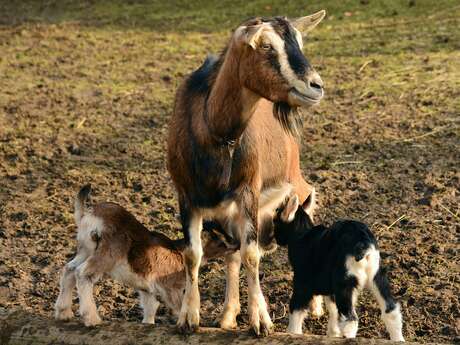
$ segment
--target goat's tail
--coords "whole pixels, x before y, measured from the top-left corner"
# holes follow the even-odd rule
[[[91,191],[91,186],[92,185],[88,184],[82,187],[76,197],[74,203],[74,215],[77,226],[80,226],[80,221],[84,215],[86,207],[84,203],[88,202]]]

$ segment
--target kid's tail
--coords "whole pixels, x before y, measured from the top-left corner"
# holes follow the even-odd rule
[[[77,226],[80,226],[80,222],[85,212],[86,206],[85,208],[85,204],[89,199],[89,198],[91,191],[91,186],[92,185],[88,184],[81,188],[75,199],[74,204],[74,215]]]

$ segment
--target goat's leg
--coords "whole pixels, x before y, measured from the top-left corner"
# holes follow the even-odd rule
[[[267,336],[273,331],[273,324],[268,313],[267,305],[260,286],[259,273],[260,252],[258,242],[258,206],[257,193],[249,188],[242,191],[241,198],[239,205],[240,213],[239,220],[241,244],[241,256],[242,262],[246,270],[248,285],[248,302],[249,322],[252,329],[257,336]]]
[[[66,264],[63,269],[60,280],[60,292],[55,304],[55,318],[59,320],[68,320],[73,317],[72,306],[72,292],[76,285],[75,269],[79,265],[84,261],[85,257],[82,255],[77,254],[75,258]]]
[[[239,275],[241,263],[241,255],[238,251],[234,253],[229,254],[225,257],[226,269],[226,282],[225,301],[222,319],[220,324],[221,328],[226,329],[232,329],[237,327],[237,323],[236,318],[240,311],[239,281]]]
[[[334,301],[329,297],[325,297],[325,302],[328,312],[328,321],[327,336],[330,337],[341,337],[341,333],[338,322],[339,320],[339,316],[337,307]]]
[[[381,310],[381,317],[390,336],[390,339],[394,341],[404,341],[404,338],[402,334],[402,316],[400,310],[400,306],[394,299],[387,276],[381,269],[379,269],[373,280],[371,287],[372,292],[377,300]]]
[[[309,289],[304,286],[294,283],[294,290],[290,300],[290,304],[289,307],[290,311],[289,318],[289,324],[287,330],[288,333],[295,334],[302,334],[302,328],[304,320],[308,313],[307,309],[313,297]]]
[[[188,244],[183,253],[185,263],[186,279],[186,285],[181,307],[177,323],[179,330],[184,333],[194,332],[198,329],[200,318],[199,312],[200,306],[200,298],[198,286],[198,278],[199,268],[203,252],[201,240],[202,220],[202,214],[197,210],[191,210],[182,204],[181,207],[181,220],[186,239],[188,239]]]
[[[309,308],[310,312],[310,315],[317,318],[321,317],[324,313],[323,306],[322,307],[323,297],[321,296],[314,296],[311,301],[310,304]]]
[[[139,291],[140,303],[143,309],[143,323],[151,324],[155,324],[155,318],[157,310],[160,304],[155,295],[149,292],[145,291]]]
[[[269,316],[266,303],[261,290],[259,278],[259,267],[260,255],[258,245],[255,239],[251,239],[254,234],[249,234],[243,242],[242,240],[241,253],[242,261],[246,271],[248,283],[248,308],[250,325],[257,336],[267,336],[272,331],[273,325]],[[250,231],[255,231],[251,229]]]
[[[99,279],[101,275],[98,273],[97,266],[97,260],[90,258],[82,263],[76,270],[76,283],[78,292],[80,308],[80,314],[86,327],[94,326],[103,322],[98,314],[93,294],[93,286]]]
[[[358,327],[358,319],[357,314],[354,307],[357,297],[358,293],[358,289],[353,286],[347,286],[342,289],[335,294],[336,305],[338,310],[339,316],[339,328],[342,334],[346,338],[355,338],[357,333]]]

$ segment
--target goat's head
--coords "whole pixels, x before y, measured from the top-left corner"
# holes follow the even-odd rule
[[[203,245],[204,259],[206,260],[221,257],[233,253],[239,249],[240,243],[216,227],[217,228],[206,229],[202,232],[203,240]]]
[[[293,108],[310,106],[318,103],[323,96],[323,83],[319,75],[310,64],[302,52],[302,36],[313,29],[325,16],[324,10],[312,15],[300,18],[291,22],[282,17],[266,18],[254,18],[249,20],[236,29],[233,38],[236,45],[241,48],[241,54],[239,58],[239,77],[242,85],[255,93],[276,103],[281,103]]]
[[[277,209],[273,221],[275,238],[278,244],[287,246],[290,235],[295,232],[301,233],[314,227],[311,217],[308,215],[314,205],[314,193],[312,193],[301,206],[299,202],[298,196],[294,194],[287,198],[283,204]]]

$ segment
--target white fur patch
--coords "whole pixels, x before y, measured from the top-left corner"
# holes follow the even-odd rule
[[[270,43],[277,53],[281,73],[286,80],[290,85],[292,87],[296,88],[299,92],[304,94],[307,93],[307,87],[305,82],[299,79],[292,69],[289,63],[287,55],[285,49],[285,43],[283,39],[276,33],[272,26],[263,31],[261,35],[264,39],[270,42]]]
[[[352,320],[346,321],[340,320],[339,323],[339,327],[342,334],[345,338],[355,338],[358,330],[358,321],[356,320]]]
[[[263,191],[260,196],[259,201],[259,219],[264,216],[267,215],[273,216],[276,209],[286,198],[290,194],[292,190],[292,185],[288,183],[284,183],[279,186],[269,188]]]
[[[330,297],[325,297],[325,302],[328,312],[328,321],[327,336],[330,337],[341,337],[341,332],[339,326],[338,320],[339,316],[338,310],[335,302],[332,301]]]
[[[209,208],[201,209],[202,214],[204,219],[209,220],[209,219],[213,220],[217,220],[223,223],[232,218],[238,213],[238,209],[235,201],[229,200],[231,201],[225,201],[221,203],[217,206],[213,208]]]
[[[401,305],[397,304],[395,309],[391,312],[387,313],[382,312],[382,318],[385,324],[387,330],[390,335],[390,339],[393,341],[399,341],[403,342],[405,341],[402,334],[402,315],[400,311],[400,306]]]
[[[80,246],[82,246],[87,250],[91,251],[95,251],[97,243],[91,238],[95,232],[100,237],[104,229],[104,223],[101,218],[97,217],[90,213],[88,213],[81,218],[80,224],[78,228],[77,240],[78,240]]]
[[[296,34],[296,38],[298,43],[301,50],[303,49],[303,41],[301,32],[295,28],[294,29]]]
[[[302,334],[302,330],[303,322],[307,314],[307,310],[297,310],[289,314],[289,325],[287,331],[288,333],[295,334]]]
[[[345,266],[347,270],[347,274],[356,278],[358,282],[360,288],[367,286],[372,287],[374,277],[378,270],[379,266],[380,256],[379,251],[375,249],[376,248],[372,244],[364,256],[364,258],[358,261],[352,256],[348,256],[346,259]]]
[[[108,272],[111,278],[115,280],[125,284],[135,289],[142,290],[150,291],[151,292],[155,292],[153,284],[144,279],[139,275],[134,272],[128,262],[124,261],[115,265],[111,272]]]

